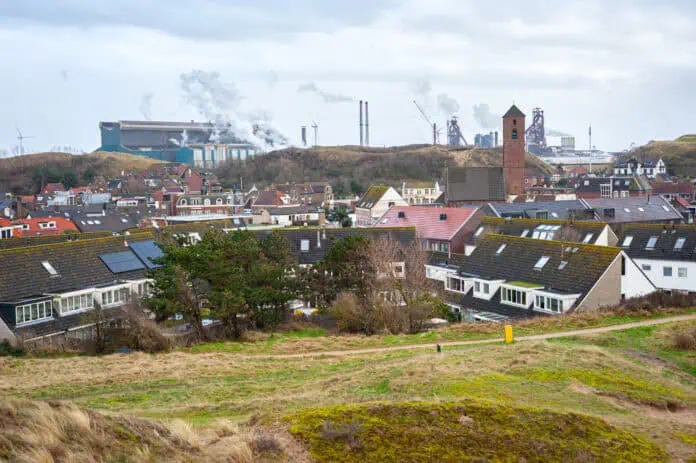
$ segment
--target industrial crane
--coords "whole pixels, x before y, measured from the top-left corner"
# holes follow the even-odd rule
[[[414,100],[412,101],[418,109],[421,114],[428,124],[432,127],[433,139],[433,145],[439,144],[439,136],[440,132],[437,128],[437,123],[432,122],[420,105]]]

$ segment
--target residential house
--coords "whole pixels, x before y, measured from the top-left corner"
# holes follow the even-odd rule
[[[685,182],[678,183],[664,182],[657,182],[653,184],[653,194],[659,195],[668,200],[675,200],[678,198],[682,198],[687,200],[690,202],[696,200],[696,187],[693,183]]]
[[[655,179],[659,175],[666,175],[666,166],[664,162],[661,158],[656,161],[651,160],[639,161],[635,158],[631,158],[627,160],[616,162],[614,166],[614,175],[619,176],[624,176],[643,175],[651,179]]]
[[[0,252],[5,272],[0,272],[0,337],[12,340],[20,338],[26,342],[46,337],[79,337],[83,330],[91,329],[92,324],[84,318],[99,302],[107,316],[117,317],[119,308],[135,295],[147,295],[149,282],[147,271],[158,266],[152,261],[163,254],[154,243],[152,233],[141,233],[123,237],[104,238],[64,242],[50,245],[5,249]]]
[[[582,201],[596,214],[597,220],[607,222],[614,228],[620,224],[641,222],[650,223],[679,223],[683,220],[683,216],[675,209],[669,201],[659,196],[643,196],[639,197],[631,197],[623,199],[587,199]]]
[[[656,287],[668,292],[696,293],[696,226],[690,225],[677,225],[643,224],[625,224],[621,229],[619,235],[619,244],[625,253],[633,259]]]
[[[515,218],[484,217],[473,233],[467,236],[465,254],[470,255],[476,248],[477,244],[489,234],[507,235],[533,239],[563,241],[602,246],[615,246],[618,241],[618,237],[608,224],[591,221],[573,221]]]
[[[402,198],[410,205],[414,205],[433,204],[440,196],[443,192],[440,187],[439,182],[435,181],[434,183],[426,182],[402,182],[401,194]]]
[[[465,319],[491,320],[594,311],[604,307],[617,305],[625,298],[637,297],[655,291],[654,287],[643,273],[620,248],[558,241],[551,241],[513,236],[489,234],[478,242],[472,254],[454,264],[436,255],[425,270],[428,277],[442,282],[448,305],[456,312],[465,313]]]
[[[422,206],[393,206],[377,221],[376,228],[415,227],[419,238],[426,249],[450,254],[455,253],[459,254],[464,253],[464,244],[467,236],[473,233],[484,216],[483,210],[477,207],[445,208]]]
[[[356,225],[364,227],[366,226],[370,227],[377,223],[377,220],[385,214],[390,207],[397,206],[408,206],[408,204],[393,187],[382,185],[372,185],[356,204]]]
[[[82,233],[106,232],[118,234],[130,229],[137,228],[143,221],[147,221],[151,216],[152,212],[146,207],[138,207],[130,209],[107,207],[100,208],[84,208],[72,214],[72,219]]]
[[[180,180],[187,194],[196,194],[200,195],[202,193],[203,183],[203,179],[201,174],[199,171],[186,166],[181,166]]]
[[[621,223],[642,222],[667,223],[679,223],[684,217],[672,206],[670,202],[659,196],[641,196],[621,199],[583,199],[563,201],[512,203],[489,203],[485,205],[485,210],[488,216],[519,218],[573,220],[588,220],[608,223],[613,227]]]
[[[585,167],[581,166],[575,166],[575,167],[568,171],[568,173],[569,177],[574,179],[588,175],[588,171]]]
[[[198,195],[192,194],[185,194],[178,196],[176,204],[175,216],[200,216],[223,215],[228,216],[233,215],[241,211],[243,205],[233,193],[223,193],[221,194]]]
[[[252,209],[256,210],[257,209],[272,207],[293,206],[300,205],[297,203],[294,204],[290,202],[290,197],[277,190],[267,190],[263,191],[259,191],[252,203]]]
[[[59,216],[52,217],[32,218],[20,219],[12,222],[12,225],[16,227],[14,235],[25,237],[51,235],[55,235],[73,232],[77,233],[79,231],[74,222],[67,218]]]
[[[299,226],[323,226],[325,223],[325,213],[323,209],[309,206],[285,206],[279,207],[255,208],[252,218],[253,224],[264,225]]]
[[[16,227],[13,226],[11,220],[1,217],[0,218],[0,240],[6,240],[15,237],[15,231]]]
[[[534,167],[526,167],[525,172],[524,183],[525,189],[541,185],[544,185],[545,179],[545,173],[538,168]]]
[[[491,202],[505,202],[506,198],[505,187],[504,169],[501,167],[449,167],[446,169],[445,180],[446,184],[445,191],[445,204],[449,207],[456,207],[469,204],[477,204]]]
[[[42,189],[40,194],[45,195],[55,195],[55,193],[60,192],[65,192],[66,190],[63,184],[59,183],[47,183]]]
[[[327,206],[333,199],[332,187],[327,183],[314,183],[288,184],[273,184],[270,189],[281,192],[285,202],[289,204],[296,204],[308,206],[321,207]]]
[[[577,198],[581,199],[602,198],[609,199],[626,198],[632,196],[645,196],[651,194],[653,188],[645,177],[634,176],[636,177],[585,177],[577,179],[574,185]]]

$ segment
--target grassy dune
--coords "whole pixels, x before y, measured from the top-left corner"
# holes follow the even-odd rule
[[[641,452],[667,452],[670,459],[688,459],[696,450],[692,440],[696,433],[696,379],[687,367],[660,357],[659,339],[667,339],[674,326],[664,325],[643,336],[642,346],[627,348],[620,343],[612,346],[603,345],[602,337],[550,342],[528,342],[510,345],[496,344],[445,349],[442,354],[417,350],[364,355],[282,359],[257,358],[225,352],[114,355],[100,358],[86,357],[44,359],[26,358],[0,358],[0,393],[6,397],[37,400],[67,400],[90,410],[171,421],[180,418],[203,432],[223,420],[242,424],[251,422],[282,429],[290,428],[313,453],[313,437],[319,424],[304,420],[309,408],[318,409],[333,420],[332,408],[367,402],[380,402],[396,406],[403,402],[436,402],[445,407],[461,407],[472,401],[477,406],[499,406],[510,415],[510,424],[480,423],[486,426],[500,426],[500,432],[515,438],[537,442],[542,438],[531,429],[523,437],[515,423],[519,407],[563,414],[573,413],[596,418],[629,433],[628,442],[650,442]],[[567,418],[558,417],[558,435],[565,435]],[[547,413],[538,416],[552,423],[557,417]],[[693,365],[696,361],[684,354],[681,359]],[[351,461],[369,461],[371,453]],[[603,334],[633,339],[635,335]],[[375,432],[386,425],[374,422]],[[593,430],[598,421],[586,422]],[[441,419],[449,421],[452,416],[444,414]],[[548,443],[549,448],[557,448],[557,443]],[[421,426],[414,417],[413,427]]]

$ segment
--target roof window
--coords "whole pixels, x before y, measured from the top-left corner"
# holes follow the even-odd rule
[[[529,231],[529,229],[525,229],[525,231],[524,229],[520,236],[523,237],[527,237],[529,234],[530,229]]]
[[[645,212],[644,208],[640,207],[637,209],[641,212]]]
[[[662,205],[662,208],[667,212],[669,212],[669,208],[665,205]]]
[[[550,258],[549,256],[542,256],[537,262],[534,267],[535,270],[541,270],[548,262]]]
[[[628,213],[630,213],[631,212],[629,208],[624,208],[624,211]]]
[[[647,245],[646,243],[646,248],[647,250],[651,250],[655,249],[655,248],[658,238],[657,236],[651,236],[649,239]]]
[[[554,212],[551,212],[552,217],[557,218],[559,217],[558,213]]]
[[[622,247],[628,247],[631,245],[633,238],[633,236],[629,236],[631,235],[625,237],[623,243],[622,242]]]
[[[679,250],[683,249],[686,239],[686,238],[681,237],[679,238],[678,238],[674,246],[674,250]]]
[[[592,233],[588,233],[583,240],[583,243],[586,244],[590,243],[593,237],[593,235]]]
[[[476,231],[474,235],[476,237],[480,236],[484,229],[483,225],[482,227],[481,225]]]
[[[59,274],[49,261],[42,261],[42,265],[47,272],[52,276],[56,276]]]
[[[503,252],[507,245],[504,243],[501,245],[500,245],[496,252],[497,255],[499,255]]]
[[[566,261],[561,261],[559,265],[558,270],[562,270],[567,266],[568,262]]]

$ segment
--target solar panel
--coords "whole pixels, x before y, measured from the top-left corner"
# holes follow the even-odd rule
[[[144,241],[129,243],[129,246],[132,250],[145,265],[148,269],[159,268],[161,265],[153,263],[153,260],[160,258],[164,255],[159,247],[151,240]]]
[[[116,274],[146,268],[143,264],[133,252],[126,251],[116,253],[101,255],[99,257],[109,269],[111,272]]]

